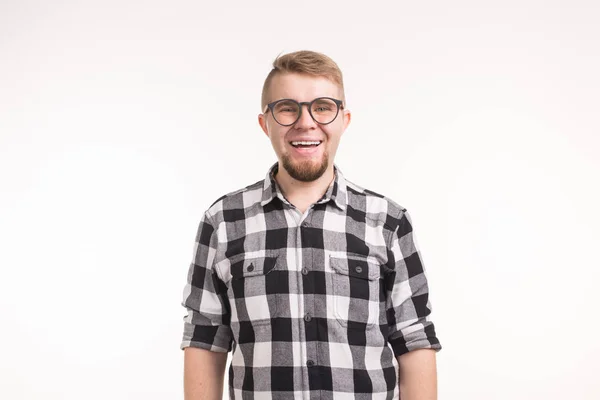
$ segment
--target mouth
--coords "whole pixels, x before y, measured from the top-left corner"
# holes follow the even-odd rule
[[[319,146],[319,145],[323,142],[319,140],[317,141],[293,141],[289,142],[292,147],[294,147],[298,149],[304,149],[315,148]]]
[[[321,153],[320,148],[323,141],[319,140],[314,141],[292,141],[288,144],[293,148],[292,152],[295,156],[300,157],[314,156]]]

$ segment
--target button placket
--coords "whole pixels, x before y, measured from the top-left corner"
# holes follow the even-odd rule
[[[311,249],[308,249],[309,256],[306,255],[306,250],[303,250],[302,241],[302,229],[305,229],[304,234],[310,231],[306,229],[314,227],[309,221],[312,205],[307,211],[304,219],[298,227],[298,234],[299,252],[305,253],[303,258],[302,256],[302,261],[301,272],[306,278],[302,279],[303,283],[307,284],[309,277],[309,272],[312,267],[311,263],[312,261]],[[315,307],[314,300],[314,296],[303,297],[305,302],[304,308],[305,313],[303,317],[305,323],[304,330],[312,330],[316,329],[316,325],[312,323],[314,315],[313,311]],[[306,366],[310,368],[316,365],[315,358],[319,356],[315,352],[316,349],[308,347]],[[312,301],[307,299],[313,299]]]

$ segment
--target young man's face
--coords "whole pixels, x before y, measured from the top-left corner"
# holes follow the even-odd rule
[[[295,179],[306,182],[313,181],[319,178],[332,166],[340,139],[350,121],[351,117],[349,110],[341,109],[334,121],[326,125],[320,125],[312,119],[307,107],[303,105],[301,115],[298,121],[290,126],[282,126],[275,121],[270,110],[263,114],[259,114],[259,122],[263,130],[270,140],[280,163],[290,176]],[[336,84],[326,78],[294,73],[287,73],[274,76],[270,84],[268,101],[272,102],[284,98],[293,99],[299,102],[309,102],[318,97],[329,97],[342,100],[341,91]],[[317,147],[305,148],[297,148],[292,145],[292,141],[322,141]]]

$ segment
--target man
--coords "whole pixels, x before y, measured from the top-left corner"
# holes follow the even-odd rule
[[[437,397],[435,353],[441,349],[432,321],[426,275],[413,237],[411,220],[406,209],[388,198],[365,189],[345,179],[334,160],[340,139],[351,120],[351,113],[346,107],[342,75],[336,63],[324,54],[308,51],[300,51],[278,57],[264,84],[259,124],[270,140],[278,159],[269,169],[265,179],[219,198],[204,213],[198,230],[194,259],[190,266],[183,304],[188,309],[181,348],[185,348],[184,363],[184,390],[186,399],[221,399],[227,352],[233,351],[229,372],[230,399],[380,399],[431,400]]]

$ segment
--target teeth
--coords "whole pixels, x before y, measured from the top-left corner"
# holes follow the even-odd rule
[[[321,143],[320,141],[294,141],[290,143],[295,146],[298,145],[317,145]]]

